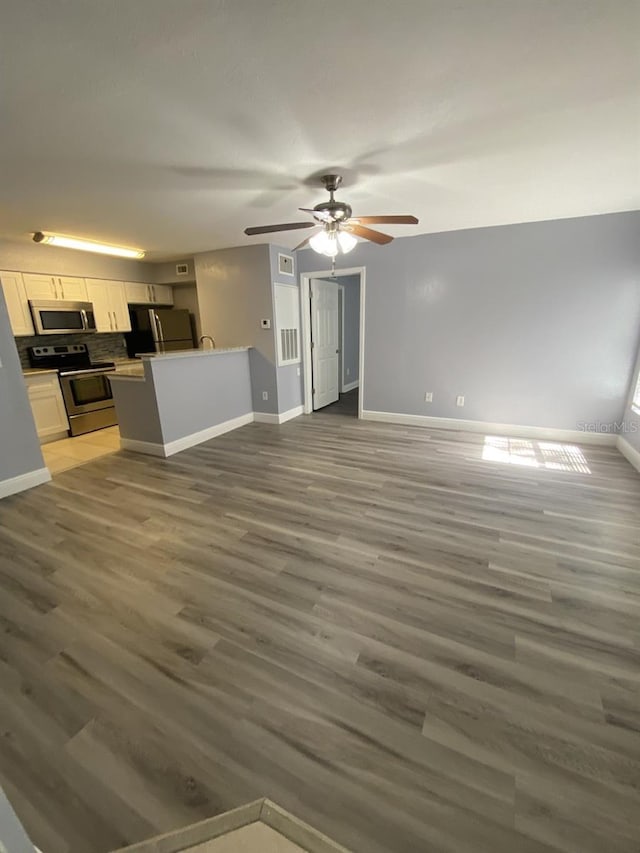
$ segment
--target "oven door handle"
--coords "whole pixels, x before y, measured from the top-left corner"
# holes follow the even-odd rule
[[[115,372],[116,368],[97,368],[93,370],[89,369],[74,370],[64,371],[66,370],[59,371],[59,376],[62,378],[69,378],[95,375],[98,374],[104,374],[112,372]]]
[[[88,331],[89,327],[88,326],[88,320],[87,313],[85,309],[81,309],[81,311],[80,312],[84,331]]]

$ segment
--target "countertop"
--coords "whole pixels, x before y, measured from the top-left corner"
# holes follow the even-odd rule
[[[165,353],[144,353],[140,354],[140,358],[144,360],[157,360],[196,357],[207,357],[227,354],[237,352],[247,351],[252,348],[248,346],[231,347],[210,349],[198,349],[182,350]]]
[[[58,373],[57,369],[33,368],[23,369],[23,376],[40,375]]]

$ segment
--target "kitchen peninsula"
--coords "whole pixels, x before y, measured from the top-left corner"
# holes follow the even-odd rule
[[[226,349],[177,351],[170,353],[141,355],[140,363],[110,377],[120,431],[122,449],[165,457],[254,421],[249,356],[250,347],[234,347]]]

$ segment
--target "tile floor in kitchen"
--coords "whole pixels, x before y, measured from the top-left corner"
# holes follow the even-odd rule
[[[120,438],[118,426],[114,426],[71,438],[66,438],[44,444],[42,450],[45,463],[53,475],[115,452],[120,449]]]

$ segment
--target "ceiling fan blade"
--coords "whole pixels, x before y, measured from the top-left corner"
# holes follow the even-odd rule
[[[296,223],[288,223],[246,228],[243,232],[247,235],[252,235],[282,231],[293,230],[314,227],[315,223],[313,222],[298,222]]]
[[[355,235],[381,245],[391,242],[394,238],[391,236],[375,230],[362,226],[355,222],[350,221],[344,226],[342,226],[345,230],[351,232]]]
[[[359,216],[353,217],[348,221],[365,224],[418,224],[419,220],[415,216],[407,215],[391,215],[389,216]]]
[[[329,214],[323,211],[313,209],[299,208],[300,211],[309,213],[316,218],[321,220],[325,222],[329,222],[333,221],[333,217]]]

